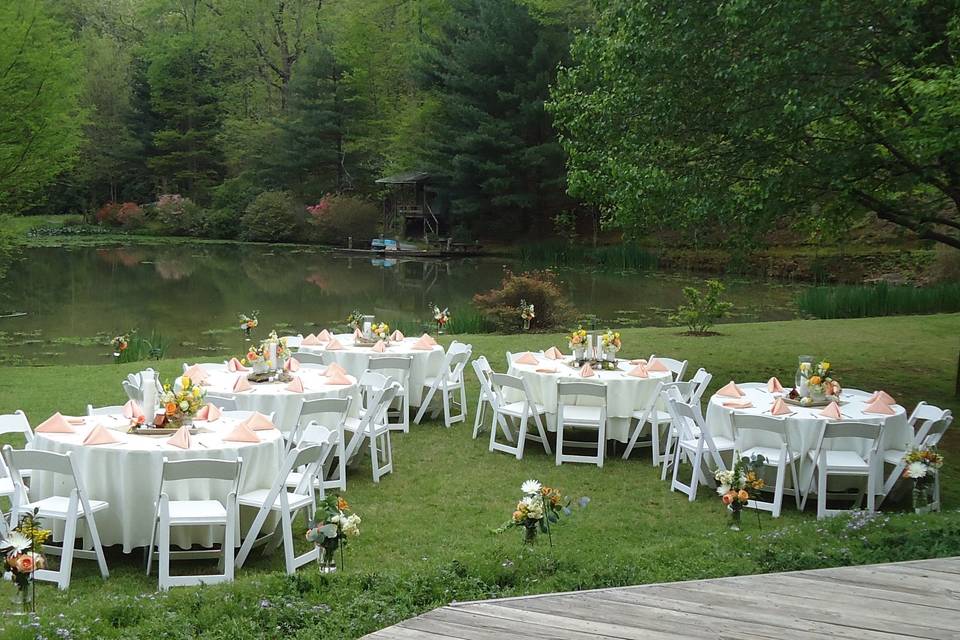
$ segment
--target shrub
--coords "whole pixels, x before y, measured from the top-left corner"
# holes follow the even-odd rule
[[[164,194],[159,197],[153,208],[156,220],[166,232],[179,235],[193,235],[198,223],[198,219],[204,214],[203,209],[197,205],[190,199],[177,194]]]
[[[932,273],[934,280],[941,283],[951,283],[960,282],[960,250],[954,248],[943,244],[938,244],[935,250],[935,258]]]
[[[525,272],[517,275],[507,269],[499,288],[474,296],[474,303],[483,315],[496,324],[499,331],[512,332],[521,330],[523,323],[518,310],[522,299],[535,306],[536,315],[533,325],[534,329],[555,329],[565,327],[577,311],[565,300],[556,274],[549,270]]]
[[[688,304],[679,306],[675,314],[671,316],[671,322],[688,327],[689,333],[697,335],[707,335],[716,322],[728,315],[733,306],[730,302],[722,301],[721,296],[725,289],[724,285],[718,280],[706,280],[706,291],[701,291],[693,287],[684,287],[683,292]]]
[[[103,225],[118,226],[126,228],[135,228],[143,225],[144,219],[144,212],[142,208],[135,203],[131,202],[118,203],[114,202],[108,202],[101,207],[97,212],[95,217],[98,223]]]
[[[223,239],[233,239],[237,237],[240,215],[231,209],[200,209],[196,218],[193,223],[191,234],[201,237]]]
[[[298,238],[303,220],[303,208],[289,191],[268,191],[260,194],[251,202],[241,217],[240,239],[258,241],[277,242],[292,241]]]
[[[380,215],[378,207],[367,200],[357,197],[339,194],[327,194],[315,205],[307,207],[308,219],[314,229],[314,236],[320,243],[336,245],[346,245],[348,237],[352,237],[355,242],[363,242],[377,236],[379,231]]]

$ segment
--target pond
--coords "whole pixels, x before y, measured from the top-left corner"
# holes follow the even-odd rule
[[[167,345],[167,357],[192,357],[207,351],[221,352],[239,348],[237,314],[260,310],[260,336],[272,328],[308,332],[339,324],[352,309],[364,310],[391,324],[412,329],[429,320],[428,303],[448,306],[453,314],[473,315],[472,294],[496,287],[506,266],[518,271],[524,267],[501,258],[469,258],[449,261],[429,260],[380,260],[291,246],[198,244],[154,246],[144,245],[28,249],[0,283],[0,315],[25,314],[0,318],[0,363],[110,363],[110,337],[136,329],[145,335],[157,332]],[[702,276],[658,272],[614,273],[574,269],[559,271],[565,289],[580,314],[594,316],[598,326],[666,325],[669,312],[682,302],[681,286],[702,284]],[[727,298],[735,304],[735,314],[728,321],[776,320],[794,318],[797,286],[774,282],[729,279]],[[574,328],[579,318],[570,318]]]

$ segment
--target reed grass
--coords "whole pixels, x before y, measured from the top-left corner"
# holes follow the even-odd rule
[[[798,298],[798,307],[804,313],[823,319],[849,318],[900,315],[948,313],[960,311],[960,283],[950,283],[921,288],[880,283],[874,286],[846,285],[812,287],[801,292]]]

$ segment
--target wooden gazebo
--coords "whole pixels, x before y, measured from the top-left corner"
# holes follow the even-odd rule
[[[389,194],[384,200],[384,234],[393,232],[403,237],[410,235],[421,235],[425,239],[439,234],[439,222],[430,201],[437,202],[437,191],[430,186],[431,175],[425,172],[417,171],[376,179],[377,184],[389,185],[391,189]]]

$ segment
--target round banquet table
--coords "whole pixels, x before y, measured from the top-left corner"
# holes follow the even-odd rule
[[[182,449],[166,443],[169,436],[128,435],[130,420],[119,416],[86,416],[84,424],[75,426],[76,433],[36,433],[31,448],[58,453],[70,453],[80,479],[89,498],[109,502],[109,508],[94,514],[102,545],[122,545],[124,553],[149,545],[164,456],[172,461],[200,458],[228,459],[242,458],[240,492],[270,488],[275,481],[281,465],[286,443],[277,429],[255,431],[260,443],[225,441],[221,439],[235,427],[238,420],[224,417],[214,422],[197,421],[193,424],[201,432],[191,436],[190,449]],[[201,479],[169,483],[165,489],[172,500],[195,499],[224,499],[231,488],[225,481]],[[196,526],[171,528],[171,544],[187,550],[193,543],[208,547],[223,540],[223,527]],[[69,495],[72,486],[64,477],[44,472],[34,472],[30,482],[33,499]],[[111,429],[121,442],[99,445],[82,445],[84,438],[98,424]],[[256,515],[254,510],[242,509],[240,535],[244,535]],[[53,532],[57,540],[62,538],[62,525]],[[272,528],[277,521],[273,519],[267,522]]]
[[[841,420],[883,424],[884,428],[881,434],[880,451],[890,448],[904,450],[910,449],[914,434],[908,423],[905,409],[899,405],[892,405],[893,415],[865,413],[866,401],[870,394],[853,389],[842,391],[840,398]],[[785,416],[787,431],[788,446],[800,454],[799,469],[800,488],[805,492],[810,483],[814,465],[807,454],[817,446],[822,423],[836,421],[818,415],[823,408],[787,405],[795,413]],[[749,400],[753,406],[749,408],[724,408],[724,403],[737,400],[729,397],[714,395],[708,403],[706,421],[712,434],[734,439],[731,416],[735,414],[752,415],[771,415],[769,411],[777,396],[767,391],[766,383],[747,383],[738,385],[744,394],[743,400]],[[865,457],[869,450],[869,442],[859,438],[830,439],[827,444],[832,449],[854,451]],[[749,430],[744,433],[742,445],[746,449],[755,446],[772,446],[779,448],[779,441],[770,434]],[[830,479],[830,488],[850,485],[858,481],[853,478],[836,477]]]
[[[383,353],[373,352],[371,347],[354,345],[354,334],[342,334],[334,336],[344,348],[337,350],[327,350],[326,343],[319,345],[300,345],[298,352],[320,355],[323,359],[324,364],[338,363],[351,375],[358,378],[368,369],[369,360],[374,357],[401,356],[412,358],[410,374],[410,405],[415,408],[420,406],[424,392],[424,382],[426,378],[439,376],[443,366],[445,354],[443,347],[435,344],[430,350],[413,348],[414,343],[420,338],[406,338],[400,343],[391,342]]]
[[[211,375],[202,385],[204,390],[235,399],[238,410],[255,411],[268,415],[273,412],[273,422],[283,433],[288,433],[295,427],[300,415],[300,409],[303,401],[327,398],[352,398],[350,412],[355,418],[359,413],[361,402],[356,377],[349,376],[351,385],[328,385],[323,370],[309,367],[303,367],[293,374],[301,379],[305,392],[294,392],[286,389],[287,383],[279,382],[251,383],[252,389],[238,393],[233,390],[236,380],[241,376],[247,376],[250,372],[229,372],[226,365],[216,367],[204,367]]]
[[[578,368],[571,366],[572,358],[568,356],[562,360],[550,360],[541,353],[534,353],[539,365],[520,364],[515,361],[523,354],[514,354],[508,370],[509,375],[519,376],[526,381],[535,402],[543,405],[546,412],[547,428],[551,431],[556,431],[557,385],[558,380],[599,381],[607,387],[607,438],[625,443],[629,440],[631,421],[634,412],[645,411],[655,400],[660,383],[671,381],[670,372],[650,372],[648,378],[631,377],[625,373],[635,366],[624,360],[617,360],[617,371],[595,371],[595,375],[588,378],[581,378]],[[600,401],[592,397],[577,397],[575,405],[596,405]],[[512,394],[513,390],[505,390],[505,396],[511,401],[522,399]],[[555,368],[556,372],[548,372],[543,369]]]

